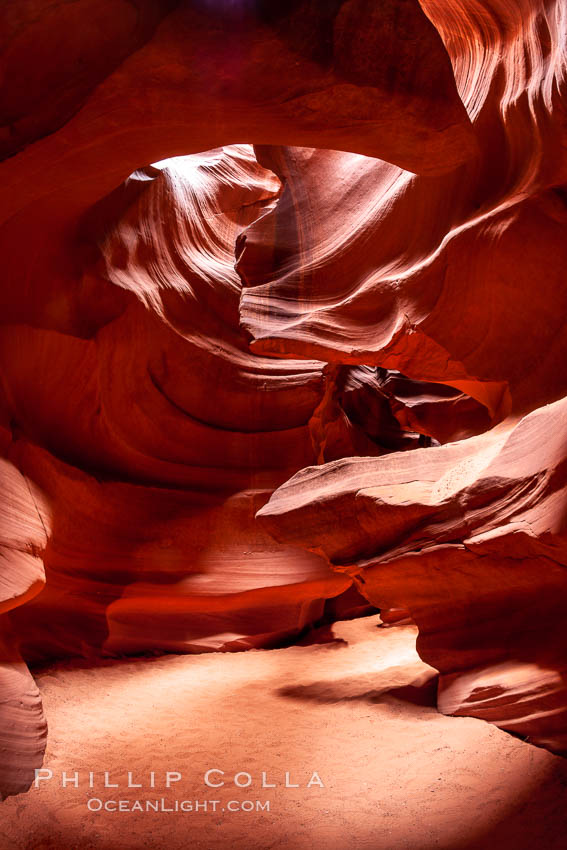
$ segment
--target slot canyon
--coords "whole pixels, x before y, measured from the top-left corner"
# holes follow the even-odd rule
[[[564,850],[567,845],[567,11],[566,0],[5,0],[1,4],[0,213],[0,774],[0,850],[127,850],[195,847],[204,850],[434,850]]]

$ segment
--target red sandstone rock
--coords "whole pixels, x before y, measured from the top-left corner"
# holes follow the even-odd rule
[[[28,789],[35,775],[35,769],[41,766],[46,742],[47,728],[43,713],[41,699],[36,684],[25,663],[14,650],[9,639],[8,644],[0,643],[0,752],[2,757],[0,763],[0,801],[10,795],[24,792]]]
[[[45,731],[38,694],[20,659],[127,652],[229,650],[272,645],[316,622],[362,608],[351,582],[375,605],[408,611],[418,626],[420,655],[441,671],[439,706],[445,712],[474,714],[565,753],[564,525],[565,317],[566,34],[561,2],[487,0],[297,3],[285,15],[270,2],[205,4],[30,1],[4,4],[2,70],[8,86],[0,99],[5,160],[0,166],[0,251],[6,283],[0,297],[0,415],[4,503],[0,505],[2,675],[0,792],[23,790],[41,760]]]
[[[507,201],[479,217],[477,200],[462,197],[468,180],[455,185],[456,177],[423,180],[373,160],[335,152],[288,149],[260,158],[288,182],[281,201],[273,211],[248,228],[238,266],[245,283],[241,306],[244,326],[253,334],[252,350],[275,356],[309,356],[336,362],[374,364],[399,371],[413,379],[449,383],[486,405],[491,416],[500,419],[511,411],[522,412],[562,396],[565,386],[562,366],[567,355],[561,330],[566,306],[562,271],[567,259],[564,235],[567,218],[562,200],[552,189],[529,199]],[[535,288],[532,284],[543,255],[546,259],[546,273]],[[447,205],[447,192],[454,195],[455,205]],[[466,207],[475,204],[466,222]]]
[[[157,650],[194,651],[268,645],[322,617],[325,599],[345,591],[351,580],[334,575],[322,558],[277,546],[255,523],[254,516],[275,487],[299,468],[318,459],[320,441],[337,446],[334,456],[355,453],[357,439],[368,453],[382,450],[337,407],[329,418],[331,429],[313,423],[316,410],[326,409],[327,385],[322,362],[276,361],[251,354],[238,325],[239,278],[234,269],[234,248],[240,229],[272,202],[280,189],[279,180],[258,166],[249,147],[241,146],[176,161],[139,173],[105,205],[116,217],[102,238],[100,261],[88,271],[102,288],[113,286],[125,292],[121,312],[92,339],[84,340],[43,329],[6,328],[1,339],[6,353],[21,345],[19,359],[9,358],[5,378],[10,418],[47,453],[22,440],[10,447],[10,455],[48,494],[54,524],[45,558],[48,585],[38,600],[11,618],[27,659],[74,654]]]
[[[34,776],[34,768],[40,766],[45,747],[46,727],[38,689],[18,651],[19,636],[10,629],[7,612],[28,602],[44,588],[45,576],[41,558],[45,549],[50,522],[46,503],[37,487],[27,479],[8,461],[0,460],[0,478],[2,493],[0,504],[0,798],[26,790]],[[0,428],[0,443],[4,445],[3,433]]]
[[[46,582],[41,558],[45,549],[49,526],[49,519],[44,500],[37,488],[8,461],[0,458],[0,479],[2,490],[2,500],[0,504],[0,554],[2,565],[2,571],[0,575],[0,614],[25,603],[40,592]]]
[[[354,577],[361,592],[377,607],[406,609],[419,627],[418,649],[422,658],[441,671],[439,706],[446,713],[474,715],[490,720],[556,752],[567,753],[565,726],[565,655],[567,647],[563,613],[567,597],[567,553],[565,508],[566,401],[561,401],[536,411],[520,421],[458,443],[374,459],[352,458],[301,471],[278,490],[257,516],[281,542],[316,546],[339,573]]]

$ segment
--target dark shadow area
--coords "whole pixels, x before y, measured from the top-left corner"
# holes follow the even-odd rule
[[[351,701],[364,701],[374,704],[394,703],[399,702],[422,707],[435,707],[438,676],[435,672],[416,679],[413,683],[403,686],[368,689],[361,689],[371,681],[372,676],[366,676],[332,682],[326,681],[303,685],[284,687],[278,690],[278,694],[284,697],[303,701],[318,702],[322,704],[332,704]]]

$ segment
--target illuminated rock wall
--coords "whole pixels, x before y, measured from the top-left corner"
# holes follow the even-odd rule
[[[565,475],[566,315],[565,92],[567,18],[563,2],[493,0],[294,2],[284,15],[268,0],[111,3],[93,0],[63,5],[47,0],[4,5],[1,190],[0,439],[4,496],[0,508],[2,677],[0,742],[7,755],[0,772],[1,793],[24,791],[40,761],[46,731],[39,696],[23,662],[63,656],[168,651],[234,650],[275,645],[325,617],[347,615],[365,603],[410,613],[420,629],[418,650],[440,673],[439,709],[482,717],[556,751],[565,752]]]

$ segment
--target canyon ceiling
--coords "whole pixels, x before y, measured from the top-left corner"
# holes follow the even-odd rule
[[[0,414],[0,795],[26,790],[44,753],[47,726],[29,664],[65,657],[276,647],[314,623],[380,607],[384,621],[410,616],[419,627],[418,652],[439,674],[438,709],[483,718],[556,753],[567,754],[567,280],[567,8],[563,0],[209,0],[7,0],[0,9],[3,89],[0,95],[0,254],[2,258]]]

